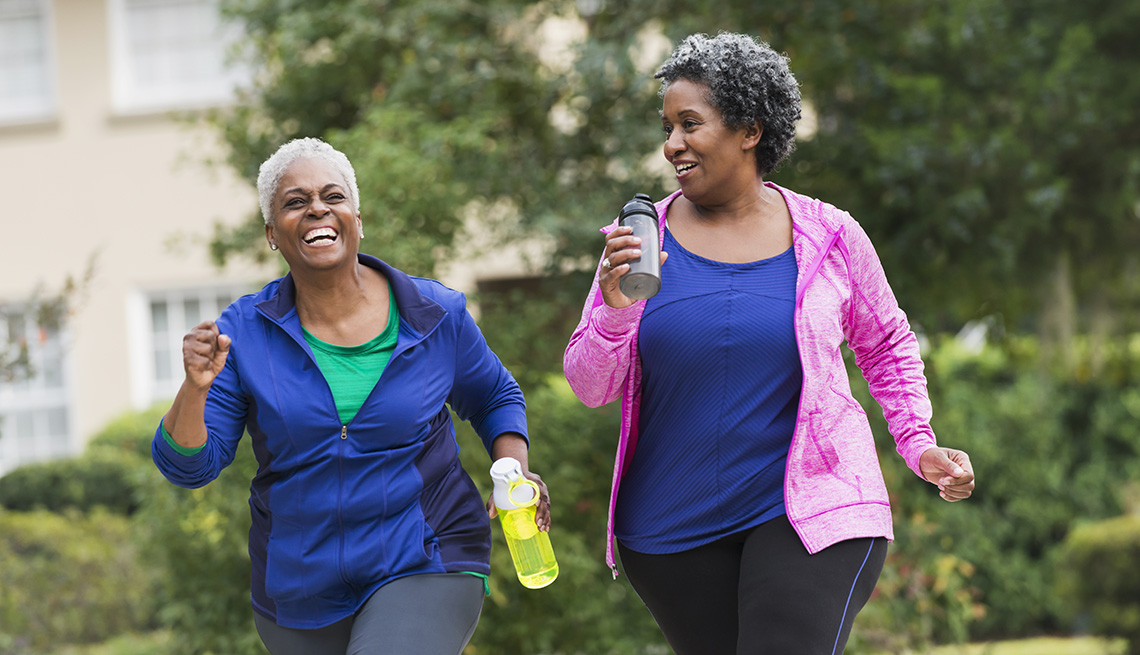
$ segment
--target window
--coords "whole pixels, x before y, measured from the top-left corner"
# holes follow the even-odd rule
[[[0,0],[0,122],[20,122],[40,120],[50,117],[55,109],[52,50],[49,38],[50,15],[48,0]]]
[[[137,407],[146,407],[158,400],[173,398],[184,378],[182,359],[182,339],[189,331],[203,321],[216,319],[226,307],[245,291],[239,286],[219,287],[155,292],[137,295],[133,304],[131,323],[141,335],[141,339],[132,339],[132,343],[137,344],[133,353],[134,403]]]
[[[217,0],[109,0],[112,60],[113,101],[116,112],[138,112],[193,108],[224,103],[232,97],[234,89],[249,76],[242,68],[226,66],[226,49],[240,37],[240,29],[221,20]]]
[[[5,361],[27,358],[28,370],[10,381],[6,376],[0,380],[0,475],[22,464],[73,455],[77,441],[72,434],[65,355],[65,334],[58,328],[38,325],[32,313],[25,313],[18,308],[0,308],[0,342],[7,350]]]

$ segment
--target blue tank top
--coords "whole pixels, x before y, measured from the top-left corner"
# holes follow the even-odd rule
[[[796,419],[802,382],[802,371],[793,324],[797,270],[793,249],[768,259],[741,264],[716,262],[684,250],[667,229],[663,247],[671,255],[661,270],[662,290],[648,301],[640,325],[638,343],[642,364],[642,392],[637,449],[624,477],[615,512],[615,535],[631,550],[652,554],[674,553],[700,546],[732,533],[752,527],[785,513],[783,491],[785,464]]]

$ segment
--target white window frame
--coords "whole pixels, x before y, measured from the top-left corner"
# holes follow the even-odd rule
[[[150,86],[139,81],[136,60],[132,57],[129,13],[131,3],[142,2],[155,6],[172,6],[192,4],[212,4],[217,9],[218,0],[107,0],[111,72],[112,108],[114,113],[122,115],[156,113],[175,110],[192,110],[227,104],[233,100],[238,87],[248,82],[251,76],[245,67],[227,62],[227,55],[231,45],[242,37],[239,27],[218,19],[216,39],[217,54],[223,61],[222,70],[207,81],[185,84],[169,84]]]
[[[55,118],[58,112],[57,91],[58,87],[57,72],[55,26],[53,7],[51,0],[29,0],[36,6],[41,22],[41,34],[44,54],[43,63],[44,69],[45,95],[34,98],[17,100],[0,98],[0,125],[46,122]]]
[[[179,288],[136,291],[129,296],[127,305],[129,333],[129,359],[131,374],[131,403],[137,409],[144,409],[161,400],[173,399],[184,378],[181,350],[183,338],[188,331],[184,309],[184,300],[197,300],[199,304],[199,321],[216,320],[225,306],[218,303],[219,296],[228,296],[231,302],[250,291],[248,284],[223,283]],[[159,344],[153,326],[152,305],[156,302],[165,302],[167,309],[167,331],[162,337],[167,356],[165,360],[170,372],[170,379],[158,380],[156,362]]]
[[[33,372],[29,378],[13,383],[0,383],[0,475],[24,464],[77,455],[80,447],[75,430],[75,409],[71,387],[72,380],[69,333],[66,325],[60,325],[53,340],[41,344],[33,339],[28,339],[28,353]],[[8,318],[13,314],[24,314],[24,334],[34,334],[40,331],[34,317],[27,313],[31,308],[18,305],[0,306],[0,344],[5,348],[9,347]],[[58,385],[48,385],[43,374],[45,360],[52,348],[58,349],[60,381]],[[31,436],[16,434],[15,412],[30,412],[33,423]],[[64,409],[64,430],[62,434],[51,430],[47,411]]]

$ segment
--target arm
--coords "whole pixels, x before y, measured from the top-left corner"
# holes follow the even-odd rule
[[[540,530],[548,531],[550,527],[550,502],[548,489],[540,476],[530,471],[528,453],[529,443],[526,433],[525,402],[518,384],[488,345],[473,319],[462,307],[458,336],[455,381],[447,402],[461,419],[469,421],[480,436],[493,461],[505,457],[512,457],[520,462],[523,474],[538,485],[540,494],[535,521]],[[486,507],[492,519],[497,514],[492,500],[488,498]]]
[[[597,407],[618,399],[623,392],[636,350],[633,330],[640,315],[632,300],[621,294],[618,284],[621,275],[628,270],[627,261],[640,251],[620,252],[621,248],[633,246],[629,228],[611,226],[602,260],[609,258],[612,268],[607,269],[599,264],[579,322],[572,335],[564,355],[564,373],[572,389],[580,400],[589,407]],[[666,256],[662,252],[662,263]]]
[[[237,388],[236,375],[229,357],[230,338],[212,321],[207,321],[194,328],[183,340],[183,354],[186,376],[171,408],[165,416],[152,444],[152,456],[157,466],[167,479],[178,486],[193,488],[202,486],[215,478],[232,460],[243,430],[247,404],[226,390]],[[169,442],[163,431],[169,435]]]
[[[930,422],[932,411],[917,340],[887,281],[883,268],[866,233],[855,221],[849,220],[844,231],[852,289],[850,314],[844,325],[845,335],[867,382],[872,395],[882,408],[898,452],[917,475],[939,487],[941,497],[951,501],[964,499],[972,493],[974,482],[972,466],[966,453],[937,446]]]

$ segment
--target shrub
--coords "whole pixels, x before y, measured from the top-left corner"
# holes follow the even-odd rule
[[[157,427],[169,404],[164,403],[142,411],[127,412],[114,419],[108,424],[88,442],[86,449],[89,454],[111,452],[133,459],[151,468],[151,443]]]
[[[100,506],[112,512],[129,515],[138,508],[138,474],[141,469],[153,468],[150,459],[150,443],[163,410],[159,407],[141,412],[129,412],[114,420],[90,441],[83,455],[73,458],[23,466],[12,471],[0,479],[0,507],[13,511],[30,511],[38,509],[59,512],[71,509],[86,511]]]
[[[38,509],[56,512],[72,509],[86,511],[98,506],[119,514],[129,515],[137,508],[136,489],[132,473],[139,467],[136,461],[113,452],[100,452],[75,458],[27,465],[15,469],[0,479],[0,506],[12,511],[30,511]]]
[[[605,562],[606,520],[614,455],[621,410],[616,402],[596,410],[583,406],[560,375],[527,395],[529,428],[531,437],[530,464],[549,486],[552,500],[552,526],[550,537],[559,565],[559,578],[549,587],[538,590],[525,589],[517,580],[500,525],[493,525],[491,596],[486,600],[479,626],[470,645],[470,653],[581,653],[627,655],[670,652],[656,625],[623,574],[615,581]],[[490,493],[489,459],[482,444],[467,424],[457,424],[463,464],[485,496]]]
[[[142,480],[143,504],[135,519],[144,560],[155,569],[158,578],[155,605],[160,623],[172,632],[169,655],[257,655],[266,653],[254,628],[250,600],[250,562],[248,554],[248,533],[251,521],[248,502],[250,481],[256,471],[256,462],[247,436],[240,444],[233,463],[214,481],[202,488],[189,490],[173,486],[151,465]]]
[[[1130,515],[1079,526],[1069,533],[1064,542],[1061,559],[1060,576],[1057,586],[1059,597],[1065,599],[1068,616],[1088,620],[1091,631],[1096,635],[1122,637],[1129,640],[1129,655],[1140,655],[1140,539],[1140,517]]]
[[[26,513],[0,511],[0,651],[15,654],[44,652],[50,644],[100,642],[120,633],[153,627],[153,607],[148,574],[138,563],[137,550],[129,538],[130,525],[126,518],[96,510],[89,517],[74,511],[65,516],[41,511]]]
[[[1061,542],[1077,521],[1118,516],[1123,512],[1118,490],[1126,481],[1140,478],[1140,347],[1113,351],[1102,375],[1068,377],[1043,370],[1032,340],[1014,341],[1003,348],[989,347],[977,355],[960,351],[952,340],[946,340],[924,355],[934,409],[933,426],[941,444],[969,452],[979,484],[972,498],[959,504],[941,501],[934,487],[917,478],[896,455],[880,411],[859,388],[872,421],[894,512],[897,540],[891,547],[893,557],[916,568],[950,554],[974,568],[968,579],[973,605],[956,610],[942,602],[930,626],[930,637],[939,642],[960,640],[959,624],[947,618],[957,613],[968,617],[970,639],[999,639],[1062,631],[1068,627],[1055,589]],[[909,631],[921,635],[925,630],[916,614]],[[920,520],[930,529],[913,531],[909,525]]]

